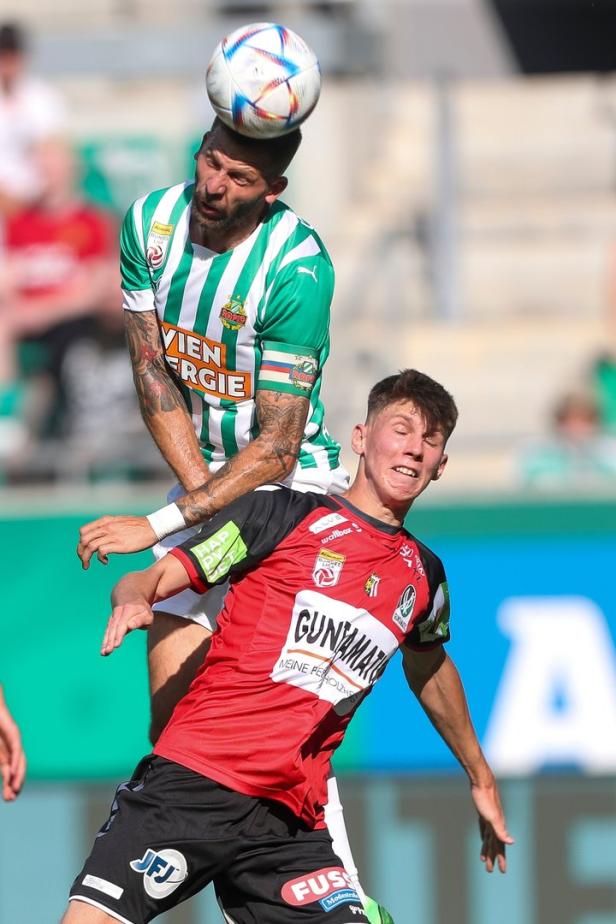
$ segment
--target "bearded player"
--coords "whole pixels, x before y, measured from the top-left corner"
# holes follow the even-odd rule
[[[217,119],[196,154],[196,180],[152,193],[137,201],[126,215],[121,238],[121,261],[127,338],[142,415],[159,448],[178,479],[167,506],[147,517],[105,517],[81,529],[79,553],[86,568],[95,551],[103,562],[109,553],[137,551],[153,545],[157,559],[191,535],[184,528],[202,523],[240,495],[272,480],[284,483],[298,490],[337,493],[348,487],[348,475],[339,462],[339,445],[327,432],[320,395],[322,370],[329,351],[329,315],[334,283],[332,262],[316,232],[278,199],[288,184],[284,174],[301,142],[300,130],[269,141],[256,141],[233,132]],[[156,741],[203,659],[226,591],[224,583],[202,595],[189,588],[157,605],[157,620],[147,640],[152,711],[151,740]],[[326,816],[337,850],[361,892],[347,839],[336,782],[332,777]]]

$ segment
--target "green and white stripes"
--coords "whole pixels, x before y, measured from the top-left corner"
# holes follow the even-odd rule
[[[319,398],[322,368],[329,351],[329,310],[333,289],[333,269],[328,255],[315,232],[282,203],[273,204],[266,218],[247,239],[231,250],[220,254],[191,243],[189,233],[190,207],[193,185],[188,183],[154,192],[136,202],[126,216],[121,239],[122,276],[126,310],[156,310],[165,335],[167,360],[180,378],[205,459],[216,468],[258,435],[255,407],[255,390],[261,387],[309,397],[312,405],[294,481],[314,482],[315,472],[303,477],[308,470],[321,470],[324,482],[338,466],[339,447],[323,427],[323,408]]]

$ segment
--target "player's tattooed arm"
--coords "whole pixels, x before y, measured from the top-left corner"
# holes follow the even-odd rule
[[[191,525],[202,522],[216,513],[239,496],[263,484],[283,480],[292,470],[299,454],[310,403],[307,398],[262,389],[256,393],[256,412],[260,431],[258,436],[235,456],[230,459],[206,484],[175,501],[187,523]]]
[[[309,407],[309,399],[271,391],[259,391],[256,396],[257,417],[260,429],[259,435],[231,459],[208,481],[175,502],[188,526],[204,522],[239,496],[261,485],[282,479],[292,471],[299,453]],[[145,516],[105,516],[81,527],[77,554],[86,570],[94,554],[106,565],[109,554],[124,554],[142,550],[153,545],[157,537],[151,523]]]
[[[200,451],[194,428],[181,392],[165,359],[156,312],[152,311],[137,312],[125,311],[125,331],[133,372],[133,377],[143,419],[162,455],[186,490],[190,490],[204,483],[209,477],[209,471]]]

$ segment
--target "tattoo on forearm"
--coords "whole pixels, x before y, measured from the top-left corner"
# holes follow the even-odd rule
[[[309,406],[308,399],[276,392],[258,392],[256,402],[260,433],[256,440],[231,459],[203,486],[179,499],[177,503],[188,524],[199,523],[209,518],[237,497],[265,483],[285,477],[291,470],[298,456]]]
[[[180,408],[186,409],[182,394],[173,380],[171,371],[165,362],[156,315],[154,311],[140,312],[125,311],[125,328],[127,343],[133,370],[133,376],[142,414],[146,422],[156,413],[174,411]]]

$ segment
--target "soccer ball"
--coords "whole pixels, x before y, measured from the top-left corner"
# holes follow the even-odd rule
[[[269,23],[255,23],[240,28],[223,38],[216,48],[207,69],[206,84],[209,99],[218,116],[227,126],[244,135],[259,139],[276,137],[293,131],[313,110],[318,100],[321,82],[320,69],[316,55],[298,34],[280,25]]]

